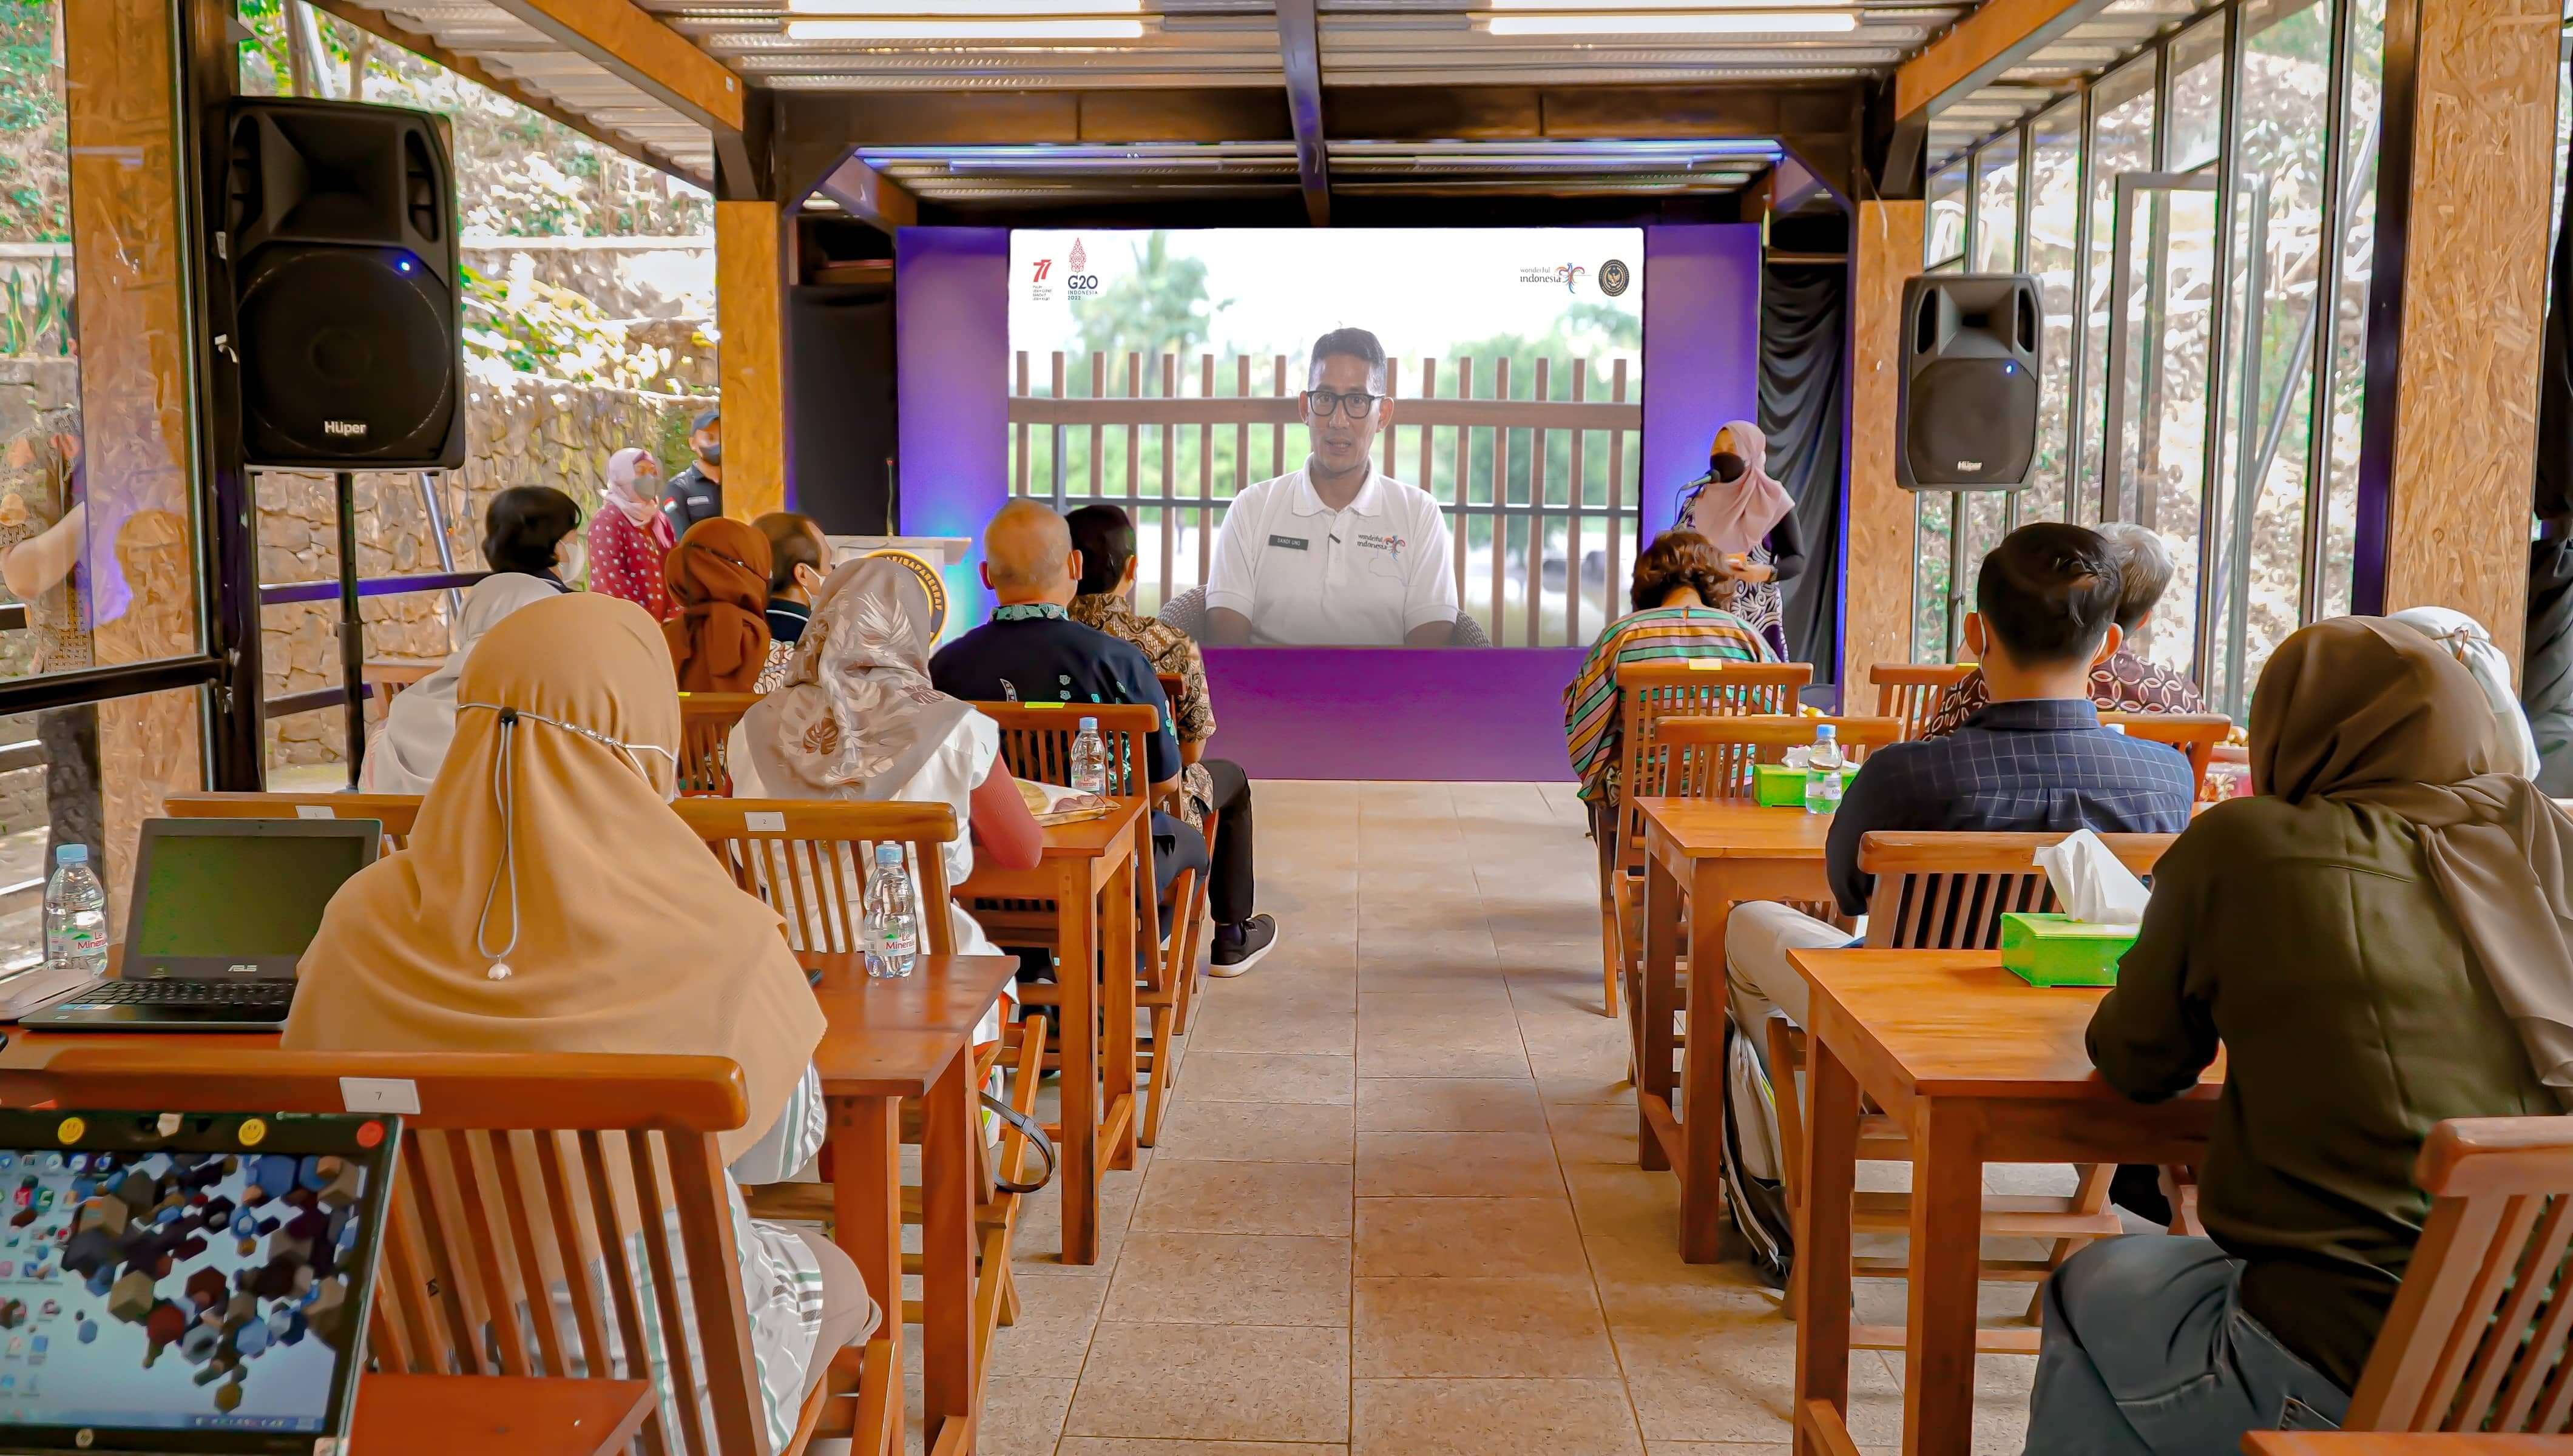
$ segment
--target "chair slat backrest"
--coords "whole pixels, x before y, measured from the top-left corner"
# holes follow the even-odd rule
[[[2104,711],[2099,715],[2103,724],[2120,726],[2128,736],[2170,745],[2185,754],[2195,780],[2197,797],[2203,797],[2215,748],[2223,742],[2233,727],[2231,719],[2223,714],[2170,714]]]
[[[1902,664],[1877,664],[1870,669],[1869,680],[1877,689],[1877,714],[1898,719],[1904,726],[1904,736],[1907,740],[1919,737],[1948,689],[1958,684],[1975,669],[1973,663]]]
[[[1668,758],[1663,789],[1665,796],[1750,801],[1753,765],[1782,763],[1789,748],[1813,743],[1818,725],[1833,725],[1838,741],[1853,762],[1863,762],[1869,751],[1901,739],[1901,724],[1892,718],[1785,715],[1674,717],[1660,722],[1656,732]]]
[[[2006,913],[2047,913],[2058,907],[2046,873],[2035,868],[2034,851],[2069,837],[2061,833],[1878,832],[1863,836],[1858,868],[1876,877],[1868,914],[1867,945],[1872,948],[1959,950],[1993,949],[2000,944],[2000,917]],[[2099,836],[2130,871],[2147,877],[2175,834],[2106,834]]]
[[[1800,690],[1812,681],[1811,664],[1746,663],[1712,658],[1629,664],[1615,674],[1621,700],[1620,803],[1662,794],[1666,757],[1658,742],[1658,725],[1666,719],[1688,716],[1788,715],[1797,711]],[[1641,818],[1629,807],[1622,814],[1621,866],[1633,871],[1641,867]]]
[[[931,954],[953,954],[943,847],[961,830],[949,805],[933,803],[683,798],[672,807],[700,836],[741,889],[758,896],[781,915],[788,943],[801,951],[849,954],[861,948],[864,889],[879,842],[903,846]]]
[[[2352,1431],[2562,1435],[2573,1431],[2573,1271],[2567,1270],[2567,1246],[2573,1246],[2573,1116],[2451,1119],[2435,1127],[2416,1160],[2416,1182],[2433,1197],[2431,1211],[2352,1399],[2342,1428]]]
[[[387,1224],[370,1333],[376,1368],[414,1373],[651,1379],[654,1351],[667,1361],[668,1389],[706,1396],[662,1401],[646,1420],[642,1449],[702,1456],[765,1452],[767,1442],[716,1134],[742,1125],[747,1113],[741,1071],[726,1058],[577,1055],[261,1053],[137,1045],[64,1048],[34,1077],[36,1099],[68,1107],[185,1112],[345,1112],[344,1078],[396,1080],[417,1092]],[[661,1338],[694,1327],[697,1339]]]
[[[1063,786],[1071,784],[1071,748],[1083,716],[1096,717],[1108,760],[1108,788],[1111,795],[1142,796],[1151,786],[1148,740],[1161,726],[1160,716],[1150,704],[1038,704],[1003,702],[978,702],[972,705],[999,723],[1001,734],[1000,758],[1020,778]]]
[[[742,716],[762,695],[751,693],[681,692],[681,743],[678,766],[681,795],[692,796],[725,796],[731,793],[731,780],[726,762],[729,735]]]
[[[381,849],[387,856],[403,848],[412,834],[421,802],[421,796],[339,793],[246,793],[184,792],[168,795],[166,814],[174,818],[290,819],[304,817],[377,820],[382,824]]]

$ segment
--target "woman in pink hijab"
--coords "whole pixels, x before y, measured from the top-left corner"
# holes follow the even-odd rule
[[[674,543],[668,521],[659,510],[660,468],[650,452],[635,447],[617,450],[609,459],[603,505],[592,518],[588,536],[589,589],[637,603],[657,621],[670,616],[671,602],[665,586],[663,560]]]
[[[1690,484],[1695,492],[1683,510],[1677,528],[1694,531],[1711,541],[1723,557],[1734,582],[1730,601],[1719,603],[1759,634],[1783,662],[1790,657],[1784,633],[1779,584],[1800,574],[1807,560],[1791,497],[1765,469],[1767,441],[1761,430],[1749,420],[1734,420],[1721,427],[1713,440],[1708,473]]]

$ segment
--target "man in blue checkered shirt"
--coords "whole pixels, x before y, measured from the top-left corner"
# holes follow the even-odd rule
[[[2090,700],[2089,671],[2122,644],[2115,618],[2124,589],[2117,550],[2097,532],[2068,523],[2039,523],[2012,532],[1983,560],[1965,636],[1991,687],[1991,702],[1945,738],[1890,745],[1872,753],[1849,785],[1826,847],[1829,881],[1843,913],[1864,914],[1874,879],[1857,868],[1861,839],[1870,831],[2177,832],[2188,827],[2196,777],[2178,750],[2107,730]],[[1785,958],[1789,948],[1849,945],[1849,933],[1781,905],[1740,905],[1729,920],[1726,941],[1736,1068],[1727,1085],[1739,1090],[1766,1080],[1766,1019],[1773,1014],[1804,1024],[1808,988]],[[1768,1099],[1735,1095],[1726,1184],[1760,1265],[1782,1277],[1791,1254],[1782,1203],[1776,1201],[1777,1133]]]

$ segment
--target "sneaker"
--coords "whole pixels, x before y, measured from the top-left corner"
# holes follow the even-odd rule
[[[1262,914],[1238,925],[1218,925],[1211,955],[1210,975],[1222,978],[1237,977],[1250,971],[1276,945],[1278,929],[1274,916]]]

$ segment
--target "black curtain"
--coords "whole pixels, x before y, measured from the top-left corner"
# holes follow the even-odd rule
[[[2521,692],[2540,754],[2540,782],[2554,795],[2573,793],[2573,226],[2563,225],[2568,198],[2558,197],[2559,230],[2551,264],[2551,300],[2546,318],[2533,510],[2544,524],[2547,538],[2532,542]]]
[[[1761,291],[1759,424],[1769,440],[1768,467],[1794,500],[1809,563],[1802,574],[1782,587],[1783,624],[1791,659],[1813,663],[1818,685],[1836,681],[1841,565],[1840,511],[1847,383],[1847,269],[1834,264],[1785,264],[1766,267]]]

